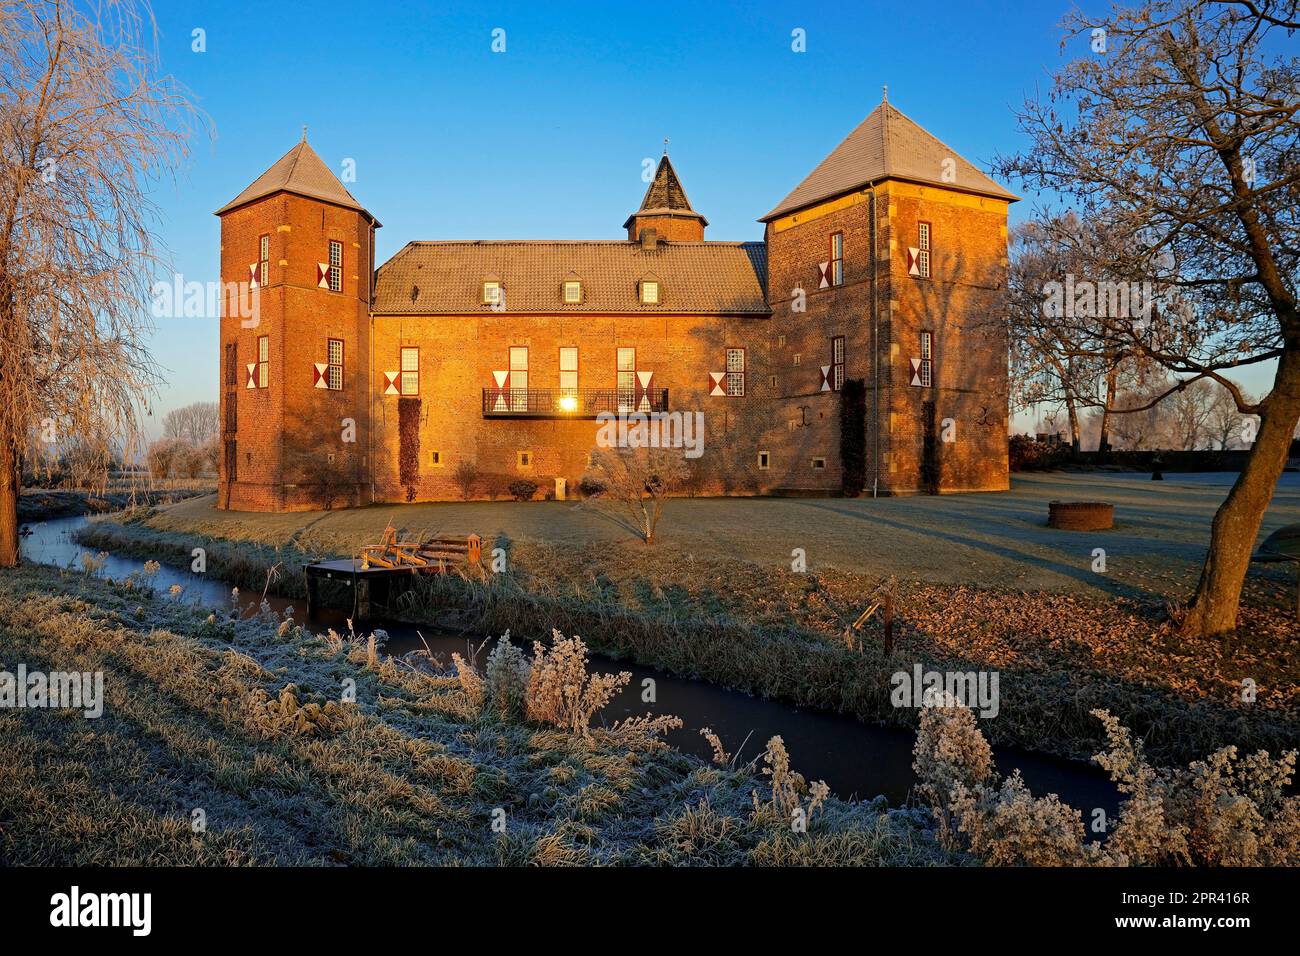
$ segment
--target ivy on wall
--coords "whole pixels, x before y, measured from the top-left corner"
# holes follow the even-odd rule
[[[865,488],[866,467],[866,435],[865,431],[866,397],[865,383],[863,379],[849,379],[844,382],[841,391],[841,434],[840,453],[842,468],[842,491],[846,497],[858,497]]]
[[[405,489],[407,502],[413,501],[417,493],[419,477],[420,441],[421,399],[417,397],[400,397],[398,401],[399,423],[399,480]]]

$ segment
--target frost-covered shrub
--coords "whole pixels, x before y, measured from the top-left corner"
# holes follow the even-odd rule
[[[509,631],[505,632],[488,656],[486,667],[486,693],[488,704],[503,721],[523,719],[530,680],[530,666],[521,649],[512,644]]]
[[[631,673],[607,674],[587,674],[587,647],[580,637],[565,638],[558,630],[553,630],[554,646],[549,650],[539,642],[534,642],[534,659],[530,674],[526,700],[526,715],[529,720],[541,723],[548,723],[585,737],[590,733],[589,723],[592,716],[609,702],[631,679]]]
[[[482,678],[474,667],[457,653],[452,653],[452,659],[461,688],[475,711],[481,709],[485,699],[484,683]]]
[[[771,780],[771,803],[762,803],[756,790],[752,794],[755,818],[768,817],[783,825],[789,825],[801,818],[805,828],[829,795],[829,786],[823,781],[817,781],[809,786],[802,775],[791,769],[788,752],[780,735],[770,738],[762,758],[765,765],[761,772]],[[803,797],[807,793],[810,798],[807,808],[803,807]]]
[[[1115,824],[1104,844],[1085,844],[1081,815],[1053,795],[1034,799],[1017,773],[1000,782],[992,767],[991,754],[968,709],[929,706],[923,709],[913,765],[922,781],[919,789],[938,819],[944,839],[978,855],[993,865],[1300,865],[1300,797],[1287,794],[1298,754],[1290,750],[1275,760],[1264,750],[1240,759],[1234,746],[1225,747],[1184,769],[1155,767],[1145,761],[1141,743],[1106,710],[1091,711],[1105,726],[1109,749],[1093,758],[1107,771],[1124,797]]]
[[[1076,865],[1084,860],[1084,828],[1080,812],[1062,803],[1056,794],[1036,799],[1027,789],[1018,771],[1003,780],[999,787],[979,786],[972,790],[959,783],[952,793],[949,808],[957,829],[966,839],[970,851],[983,857],[989,865],[1020,865],[1053,866]]]
[[[946,696],[939,704],[922,708],[912,767],[918,776],[918,795],[933,808],[942,840],[951,841],[953,837],[951,816],[948,809],[954,790],[960,787],[973,791],[986,784],[995,783],[996,776],[991,748],[977,727],[974,712]]]
[[[1104,724],[1110,749],[1093,758],[1108,771],[1126,797],[1116,829],[1106,844],[1114,860],[1135,865],[1168,865],[1185,864],[1217,866],[1300,865],[1300,797],[1285,793],[1294,775],[1297,751],[1287,751],[1275,760],[1264,750],[1239,759],[1236,746],[1223,747],[1203,760],[1192,762],[1187,769],[1154,768],[1144,760],[1141,743],[1106,710],[1091,712]]]

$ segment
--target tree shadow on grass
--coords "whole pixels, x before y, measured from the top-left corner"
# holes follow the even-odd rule
[[[1078,567],[1007,545],[999,545],[968,535],[932,528],[919,529],[902,521],[888,518],[877,512],[854,511],[825,502],[808,501],[805,506],[831,512],[839,516],[884,526],[911,534],[929,536],[993,555],[1004,560],[1055,573],[1077,581],[1092,589],[1102,585],[1109,592],[1132,599],[1141,604],[1148,604],[1152,598],[1149,593],[1092,571],[1090,566]]]

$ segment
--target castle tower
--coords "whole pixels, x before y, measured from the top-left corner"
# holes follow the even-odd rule
[[[369,501],[371,454],[368,416],[369,374],[369,308],[374,270],[374,233],[380,224],[358,203],[305,140],[301,141],[216,214],[221,220],[221,276],[223,284],[239,283],[247,308],[231,308],[229,299],[220,322],[222,454],[218,506],[238,510],[302,510],[358,505]]]
[[[773,491],[835,493],[846,483],[839,449],[855,444],[865,452],[865,494],[1006,489],[1007,485],[1007,340],[998,318],[1005,307],[1007,267],[1007,210],[1015,196],[884,100],[794,190],[764,217],[769,262],[768,299],[772,309],[772,362],[779,416],[789,427],[782,435],[792,448],[773,479]],[[853,379],[865,383],[865,435],[842,435],[840,392]]]
[[[704,240],[704,230],[708,223],[705,217],[692,208],[679,178],[665,151],[639,209],[628,217],[624,224],[630,241],[642,240],[644,230],[652,229],[660,240],[687,242],[699,242]]]

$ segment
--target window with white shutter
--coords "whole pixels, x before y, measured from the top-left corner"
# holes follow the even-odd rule
[[[419,394],[419,347],[400,347],[400,394],[408,396]]]
[[[745,396],[745,350],[741,348],[727,348],[726,353],[726,392],[728,396],[736,397]]]
[[[269,336],[260,336],[257,340],[257,388],[269,388]]]
[[[333,292],[342,292],[343,247],[341,242],[330,240],[329,245],[329,269],[328,278],[329,290]]]
[[[343,386],[344,346],[343,340],[330,338],[328,342],[327,357],[328,364],[327,377],[327,387],[332,390],[341,390]]]

